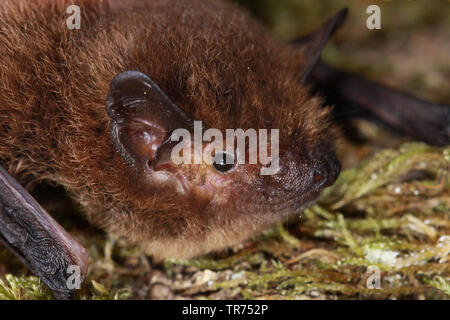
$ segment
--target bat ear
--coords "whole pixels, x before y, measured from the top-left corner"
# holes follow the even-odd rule
[[[175,129],[182,128],[190,130],[193,125],[193,120],[170,100],[154,82],[146,75],[138,71],[125,71],[114,78],[111,83],[106,105],[106,110],[110,120],[111,138],[116,148],[131,165],[141,162],[150,163],[155,159],[158,149],[170,136]]]
[[[322,51],[330,37],[341,27],[344,22],[347,15],[348,9],[344,8],[331,18],[317,30],[309,34],[292,41],[292,44],[300,47],[302,51],[304,61],[302,73],[302,81],[306,80],[319,59]]]

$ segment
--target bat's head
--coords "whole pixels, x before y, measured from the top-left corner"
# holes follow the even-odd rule
[[[177,82],[161,83],[148,75],[152,72],[124,71],[112,80],[106,108],[110,121],[111,140],[124,165],[124,171],[130,184],[126,189],[128,199],[123,201],[122,213],[116,214],[114,229],[146,245],[150,253],[160,257],[175,256],[190,256],[225,247],[240,241],[261,230],[300,211],[336,180],[340,170],[333,144],[333,134],[329,121],[329,110],[322,107],[321,99],[311,94],[305,82],[338,18],[333,19],[305,41],[302,58],[292,48],[273,43],[256,32],[242,43],[232,44],[233,50],[221,54],[196,51],[196,56],[189,59],[193,67],[178,72]]]

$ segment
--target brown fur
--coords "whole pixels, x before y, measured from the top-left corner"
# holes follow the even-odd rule
[[[272,212],[277,207],[248,207],[244,205],[254,194],[237,193],[236,202],[243,208],[220,217],[211,214],[210,200],[201,198],[180,200],[180,196],[170,190],[137,190],[126,163],[114,150],[108,133],[109,119],[105,112],[105,102],[111,79],[120,72],[127,70],[139,70],[149,75],[178,106],[192,116],[215,128],[280,128],[281,140],[287,149],[303,148],[314,154],[332,146],[327,110],[319,108],[320,98],[309,95],[308,88],[300,84],[302,61],[296,51],[271,39],[261,27],[238,8],[222,1],[186,0],[118,1],[109,6],[107,1],[75,1],[83,8],[82,30],[69,30],[65,25],[66,7],[74,1],[2,0],[0,6],[0,159],[13,175],[25,184],[46,180],[65,186],[83,207],[90,221],[115,234],[127,236],[130,240],[140,242],[156,257],[191,256],[222,248],[241,241],[283,217]],[[300,205],[313,199],[312,195]]]

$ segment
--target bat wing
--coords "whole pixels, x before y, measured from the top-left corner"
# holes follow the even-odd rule
[[[5,169],[0,166],[0,241],[11,251],[36,275],[51,289],[56,299],[66,299],[71,297],[77,282],[81,284],[87,271],[88,261],[87,251],[56,222],[34,199]],[[74,276],[79,278],[69,279]]]

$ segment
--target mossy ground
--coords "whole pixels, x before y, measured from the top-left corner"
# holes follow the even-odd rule
[[[39,200],[89,250],[90,256],[88,277],[78,297],[82,299],[173,299],[177,298],[202,299],[386,299],[450,299],[450,148],[435,148],[419,143],[404,143],[407,139],[397,137],[366,121],[352,122],[359,139],[342,138],[339,144],[340,159],[345,169],[334,186],[326,190],[319,201],[294,219],[227,251],[187,261],[175,260],[155,263],[137,248],[128,246],[121,239],[113,239],[84,222],[76,213],[76,207],[61,193],[62,197],[39,196]],[[445,33],[450,29],[450,3],[446,1],[378,1],[382,11],[382,30],[373,32],[365,27],[366,7],[374,1],[350,0],[340,1],[296,0],[242,0],[244,4],[267,25],[276,37],[287,40],[311,30],[343,6],[348,6],[351,11],[346,25],[324,52],[324,59],[347,69],[357,71],[386,84],[401,88],[424,98],[443,103],[450,101],[450,63],[448,56],[450,45]],[[0,247],[0,299],[50,299],[52,294],[12,256]],[[380,275],[379,288],[371,288],[378,271]]]

